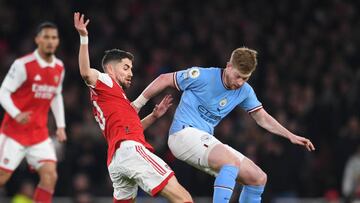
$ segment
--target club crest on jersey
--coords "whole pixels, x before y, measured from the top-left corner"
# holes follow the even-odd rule
[[[54,76],[54,82],[57,83],[59,82],[59,76]]]
[[[227,104],[227,99],[225,98],[223,99],[219,102],[219,104],[222,108],[223,107]]]
[[[189,77],[194,78],[192,79],[199,77],[200,73],[200,70],[198,68],[194,68],[190,70],[189,73]]]
[[[34,81],[40,81],[42,79],[40,75],[38,74],[36,74],[34,78]]]

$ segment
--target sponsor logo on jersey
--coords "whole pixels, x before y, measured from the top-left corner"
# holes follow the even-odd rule
[[[223,99],[219,102],[219,104],[222,108],[223,107],[227,104],[227,99],[225,98]]]
[[[42,79],[40,75],[38,74],[36,74],[34,78],[34,81],[40,81]]]
[[[8,164],[10,160],[8,158],[4,158],[3,162],[6,166]]]
[[[198,111],[200,114],[201,118],[202,118],[206,121],[214,125],[217,123],[221,120],[221,116],[215,115],[215,114],[211,112],[203,106],[201,105],[198,106]]]
[[[34,83],[32,86],[32,92],[34,92],[34,97],[40,99],[52,99],[57,89],[57,87],[55,86],[46,85],[38,84]]]

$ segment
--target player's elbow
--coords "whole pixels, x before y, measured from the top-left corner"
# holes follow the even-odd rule
[[[88,81],[91,77],[91,72],[90,71],[80,70],[80,74],[82,78],[86,81]]]
[[[174,84],[174,82],[173,73],[167,73],[159,75],[157,79],[156,80],[160,83],[164,85],[166,87],[175,87]]]

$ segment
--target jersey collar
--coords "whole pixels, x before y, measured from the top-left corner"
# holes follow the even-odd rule
[[[230,87],[229,89],[225,83],[224,79],[225,75],[225,69],[221,69],[220,75],[223,86],[226,90],[230,90]]]
[[[39,63],[40,67],[43,68],[49,67],[54,68],[56,64],[56,60],[55,56],[52,56],[52,62],[50,63],[46,62],[45,60],[41,58],[40,53],[39,55],[37,48],[34,52],[34,54],[38,63]]]

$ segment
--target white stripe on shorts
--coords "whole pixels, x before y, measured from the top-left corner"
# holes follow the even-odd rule
[[[152,167],[161,175],[162,175],[162,176],[166,174],[166,170],[165,170],[154,160],[147,154],[146,153],[141,146],[134,146],[136,147],[136,151],[148,162],[149,162]]]

